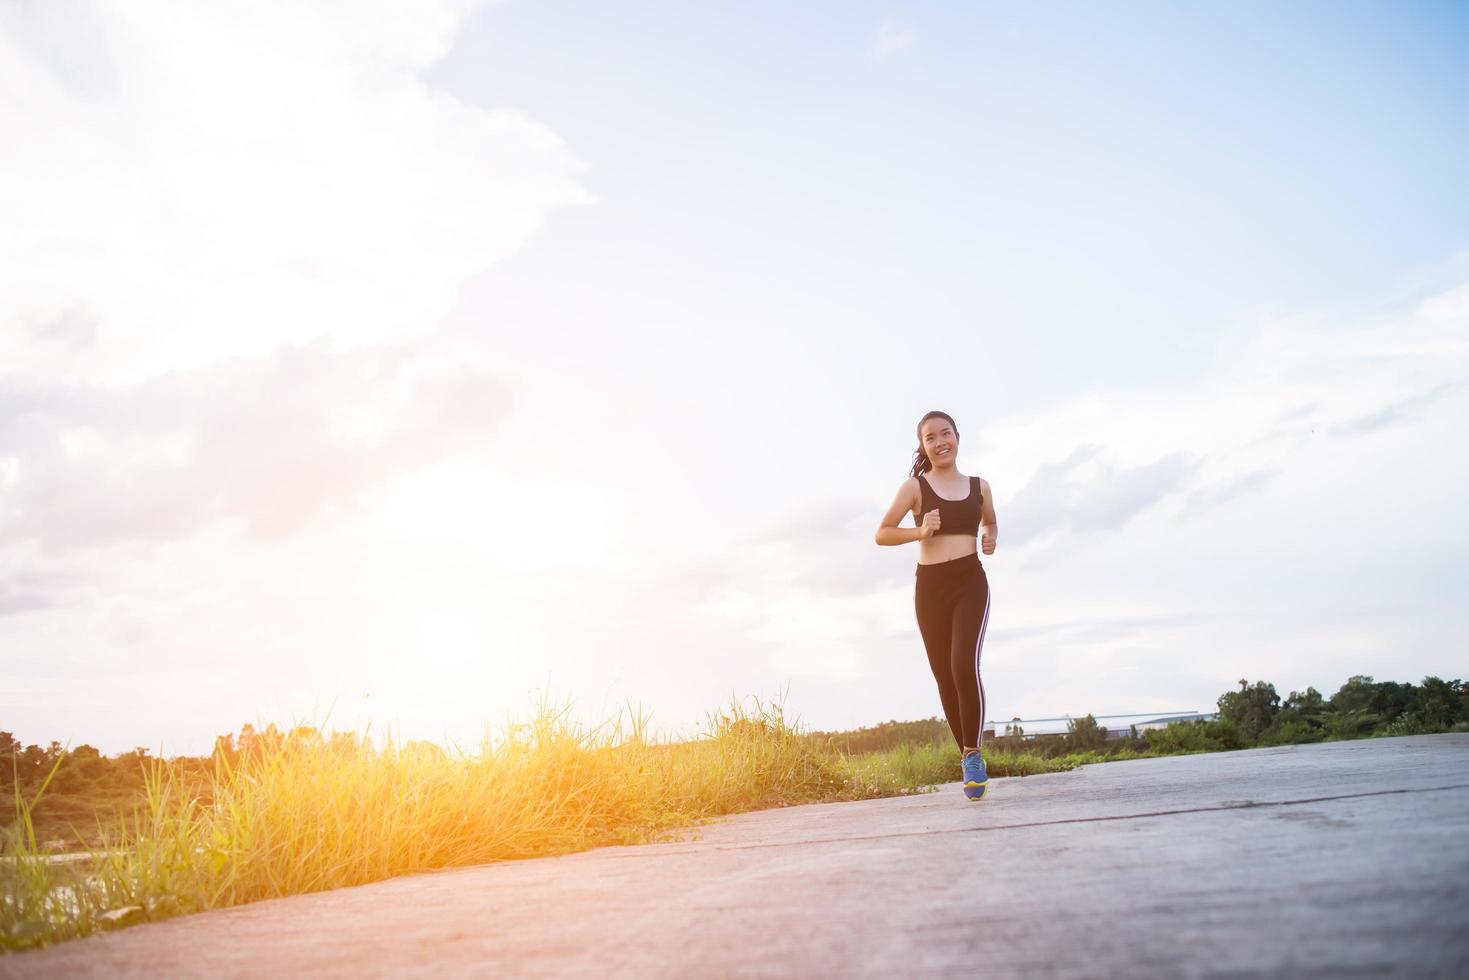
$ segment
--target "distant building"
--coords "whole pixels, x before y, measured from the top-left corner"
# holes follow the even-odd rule
[[[1126,738],[1135,733],[1166,728],[1169,724],[1202,722],[1214,720],[1218,714],[1192,711],[1182,711],[1161,715],[1146,713],[1137,713],[1093,716],[1099,725],[1104,728],[1108,739]],[[1017,735],[1026,740],[1031,740],[1062,737],[1068,733],[1070,724],[1077,716],[1058,716],[1054,717],[1030,719],[1013,718],[1001,725],[991,721],[984,725],[984,737],[993,738],[998,734],[1006,736]]]
[[[1192,712],[1159,717],[1130,723],[1130,727],[1140,733],[1149,730],[1160,730],[1176,723],[1194,723],[1212,721],[1217,717],[1217,713],[1206,713]]]

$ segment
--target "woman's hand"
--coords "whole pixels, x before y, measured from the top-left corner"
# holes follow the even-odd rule
[[[997,522],[991,489],[987,481],[981,480],[983,499],[980,520],[980,529],[982,533],[982,549],[984,556],[992,555],[995,551],[997,536]]]
[[[921,527],[923,539],[930,538],[940,530],[940,513],[937,508],[925,513]]]

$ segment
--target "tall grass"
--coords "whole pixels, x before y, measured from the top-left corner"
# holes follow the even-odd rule
[[[957,765],[941,776],[936,762],[885,772],[866,764],[856,766],[821,740],[802,735],[778,705],[755,701],[749,709],[736,702],[710,715],[707,736],[691,742],[660,743],[648,738],[647,718],[628,714],[589,730],[572,722],[568,706],[539,705],[533,718],[468,751],[388,738],[379,745],[363,737],[298,729],[276,745],[257,745],[232,764],[218,756],[212,772],[191,775],[169,762],[151,760],[144,803],[129,819],[106,831],[107,843],[82,864],[61,865],[47,860],[38,848],[29,815],[37,800],[15,799],[19,818],[7,834],[0,863],[0,948],[17,949],[90,933],[107,927],[270,898],[369,882],[411,872],[658,839],[674,828],[741,810],[816,801],[864,798],[915,791],[926,783],[956,779]]]
[[[472,750],[298,728],[281,740],[255,740],[236,758],[216,753],[211,771],[148,759],[144,798],[131,816],[90,836],[105,841],[82,862],[58,863],[41,852],[31,815],[51,776],[30,800],[16,790],[16,820],[0,842],[0,949],[24,949],[123,925],[264,899],[371,882],[406,873],[579,850],[605,844],[646,842],[719,815],[767,807],[907,794],[959,778],[959,751],[948,741],[912,744],[850,756],[833,736],[803,733],[777,703],[753,700],[748,708],[735,701],[709,715],[706,735],[691,742],[661,742],[650,738],[647,717],[631,711],[592,729],[573,722],[569,707],[540,702],[528,723],[510,725]],[[1059,771],[1104,758],[1094,753],[1048,758],[999,746],[985,753],[992,776]]]

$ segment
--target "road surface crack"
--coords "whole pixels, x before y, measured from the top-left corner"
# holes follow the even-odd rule
[[[1380,796],[1469,789],[1469,783],[1411,789],[1392,789],[1278,801],[1231,801],[1217,805],[1101,816],[1065,818],[1021,823],[897,832],[881,834],[807,839],[786,841],[715,845],[714,850],[734,850],[796,846],[824,843],[845,843],[857,841],[1001,831],[1071,824],[1131,820],[1197,813],[1292,806]]]

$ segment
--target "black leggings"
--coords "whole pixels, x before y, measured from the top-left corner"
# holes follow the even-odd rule
[[[915,575],[915,610],[919,628],[938,687],[943,709],[953,735],[961,749],[981,746],[985,701],[980,672],[981,651],[989,614],[989,589],[987,577],[976,553],[948,561],[917,565]]]

